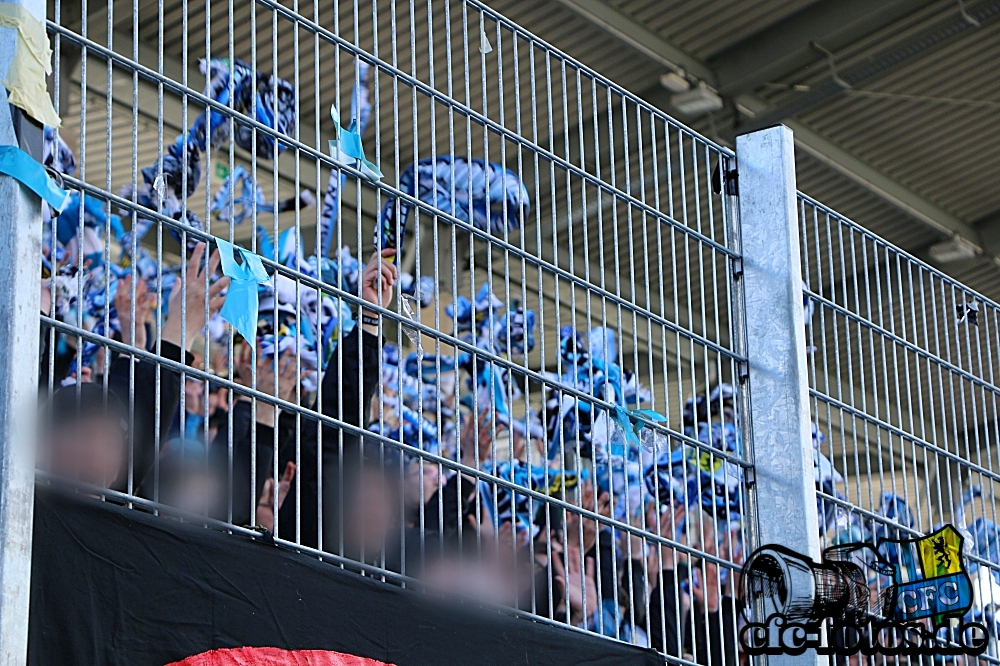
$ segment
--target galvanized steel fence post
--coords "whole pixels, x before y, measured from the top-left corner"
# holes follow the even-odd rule
[[[30,586],[34,476],[34,450],[37,413],[40,296],[39,281],[42,230],[40,200],[12,177],[0,175],[0,279],[0,666],[26,664]],[[21,147],[41,161],[42,129],[23,117],[19,119]],[[0,86],[0,145],[18,145],[18,137],[15,133],[6,91]],[[4,78],[17,50],[17,29],[0,28],[0,81]],[[41,0],[19,2],[44,25],[46,6]]]
[[[793,133],[781,125],[737,137],[740,224],[742,237],[746,346],[749,370],[750,428],[752,434],[758,537],[759,545],[779,544],[819,560],[820,548],[813,464],[804,315],[796,193]],[[818,663],[814,651],[797,657],[770,657],[769,664]]]

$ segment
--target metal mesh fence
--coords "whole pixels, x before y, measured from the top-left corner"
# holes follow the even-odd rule
[[[969,616],[990,626],[991,641],[987,659],[996,660],[995,610],[1000,598],[995,509],[997,472],[994,457],[997,421],[997,305],[801,193],[799,198],[811,400],[814,426],[817,496],[824,547],[844,543],[914,540],[951,523],[962,536],[975,600]],[[919,568],[905,544],[880,546],[879,550],[893,565]]]
[[[533,618],[656,648],[675,660],[736,664],[733,578],[750,543],[743,421],[737,230],[724,175],[733,168],[733,156],[477,2],[235,3],[171,0],[79,4],[55,0],[47,27],[55,50],[54,93],[64,126],[46,134],[46,161],[75,195],[69,210],[44,222],[41,384],[44,416],[38,463],[41,478],[141,510],[239,532],[270,531],[278,543],[391,583],[506,607]]]

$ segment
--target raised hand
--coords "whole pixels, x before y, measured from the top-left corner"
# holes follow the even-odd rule
[[[278,359],[279,372],[276,391],[273,358],[262,354],[258,344],[255,364],[253,352],[248,344],[244,343],[238,347],[235,369],[238,376],[234,377],[235,381],[248,388],[252,387],[253,369],[256,368],[256,390],[288,402],[293,401],[298,384],[295,352],[291,349],[285,351]],[[256,410],[256,422],[273,427],[275,416],[273,407],[265,403],[259,403]],[[247,396],[241,396],[241,400],[253,400]]]
[[[259,501],[256,508],[256,524],[274,532],[274,512],[273,508],[274,496],[274,478],[268,478],[264,483]],[[278,483],[277,496],[277,508],[280,509],[290,489],[290,485],[295,476],[296,468],[295,464],[289,460]]]
[[[136,283],[135,290],[134,310],[131,291],[132,285],[132,276],[128,275],[119,280],[117,291],[114,301],[118,317],[123,342],[130,344],[138,349],[146,349],[146,324],[151,320],[156,295],[149,292],[148,283],[141,279]],[[133,315],[135,324],[134,339],[131,331]]]
[[[583,571],[581,571],[581,559],[580,549],[571,544],[565,547],[566,563],[564,568],[562,552],[563,548],[555,545],[559,542],[553,541],[553,578],[562,588],[568,598],[571,623],[578,626],[582,624],[585,619],[584,614],[585,610],[584,605],[586,599],[586,610],[592,612],[598,607],[597,599],[596,566],[593,558],[586,558]]]
[[[470,467],[476,467],[476,462],[475,454],[478,450],[478,458],[480,465],[491,457],[492,442],[490,418],[490,411],[489,407],[482,407],[479,412],[478,417],[470,416],[464,421],[460,435],[460,443],[462,451],[462,462]]]
[[[691,588],[694,599],[710,612],[718,611],[720,604],[720,580],[718,564],[705,559],[704,568],[694,568],[692,573],[696,576]]]
[[[224,303],[225,297],[219,294],[229,286],[229,277],[223,277],[207,288],[208,277],[215,273],[220,263],[218,249],[212,253],[208,266],[207,275],[201,271],[201,262],[206,246],[204,242],[196,244],[185,270],[183,282],[174,287],[170,296],[168,316],[163,328],[162,339],[180,346],[183,338],[190,350],[193,345],[195,338],[204,328],[207,322],[205,308],[206,291],[209,299],[208,318],[217,313]],[[182,301],[186,309],[182,318]]]
[[[360,283],[361,297],[367,302],[383,307],[387,307],[393,296],[393,289],[398,278],[398,269],[390,260],[396,253],[396,249],[383,249],[381,253],[373,253],[363,270],[360,277]],[[379,317],[377,312],[362,309],[361,314],[368,317]]]

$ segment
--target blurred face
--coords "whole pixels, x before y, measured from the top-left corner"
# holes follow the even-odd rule
[[[204,385],[202,381],[188,378],[185,385],[185,408],[188,413],[201,415],[204,411]]]
[[[125,465],[126,447],[125,437],[119,425],[110,419],[98,415],[76,420],[54,430],[42,444],[44,461],[47,456],[51,471],[55,474],[105,488],[110,487],[118,477]]]
[[[210,393],[209,398],[209,415],[213,414],[217,409],[226,410],[228,407],[228,400],[227,389],[222,388]]]
[[[512,587],[510,581],[504,579],[494,562],[487,556],[484,561],[483,557],[470,553],[464,557],[454,554],[436,560],[429,564],[422,578],[429,583],[434,591],[447,597],[494,602],[510,601]]]
[[[163,492],[165,503],[176,508],[192,513],[213,515],[214,511],[222,505],[223,491],[222,481],[203,469],[191,467],[168,487]]]
[[[438,488],[438,469],[436,464],[424,462],[422,469],[419,460],[408,463],[405,474],[404,499],[408,508],[416,508],[429,501]],[[424,492],[421,498],[421,487]]]
[[[380,552],[390,531],[397,526],[400,512],[399,499],[396,490],[383,475],[380,470],[370,468],[362,471],[353,495],[353,500],[347,519],[346,531],[353,546],[359,550],[363,548],[365,556]]]

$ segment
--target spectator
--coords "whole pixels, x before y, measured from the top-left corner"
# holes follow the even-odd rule
[[[289,495],[278,515],[277,530],[281,538],[333,552],[339,552],[342,501],[351,492],[341,485],[351,480],[345,471],[359,464],[362,458],[362,439],[352,432],[283,412],[277,423],[279,434],[279,467],[289,461],[296,463],[297,471]],[[323,376],[320,392],[321,399],[309,407],[327,417],[355,428],[364,428],[368,407],[378,385],[380,345],[377,311],[361,309],[361,324],[341,341]],[[391,302],[398,272],[390,260],[396,251],[388,249],[373,255],[361,274],[359,285],[362,299],[385,308]],[[258,406],[258,441],[272,441],[260,429],[260,419],[267,410]],[[320,504],[321,500],[323,523],[320,527]]]
[[[153,483],[142,483],[154,465],[159,443],[167,439],[169,427],[180,403],[181,377],[177,371],[154,362],[136,359],[130,356],[118,355],[111,363],[108,380],[109,388],[130,405],[132,434],[133,487],[142,487],[141,494],[150,499],[153,495]],[[219,294],[229,285],[229,279],[223,277],[208,287],[206,274],[201,267],[206,244],[198,243],[194,248],[185,270],[186,289],[176,288],[171,292],[167,318],[160,333],[159,355],[173,362],[191,365],[195,359],[190,351],[181,349],[182,340],[190,350],[206,323],[205,303],[208,298],[210,317],[222,307],[225,298]],[[218,251],[214,251],[208,263],[207,276],[214,274],[219,264]],[[124,490],[128,488],[127,470],[115,483],[115,489]],[[159,383],[159,390],[149,390]]]
[[[296,469],[294,463],[288,462],[278,482],[276,491],[273,477],[266,479],[256,507],[256,525],[264,528],[271,532],[274,532],[274,511],[275,503],[279,511],[287,496],[294,478]]]
[[[405,467],[403,493],[404,509],[407,527],[420,527],[423,523],[424,518],[421,514],[421,509],[430,499],[437,492],[440,480],[439,468],[437,464],[427,461],[422,462],[419,458],[414,457],[408,460]],[[436,505],[430,509],[436,513],[437,509]]]
[[[738,664],[735,605],[728,585],[723,587],[718,564],[707,558],[697,561],[672,549],[663,548],[660,558],[662,568],[659,580],[651,595],[650,610],[651,645],[669,656],[689,658],[699,664],[733,666]],[[683,505],[675,504],[671,520],[657,520],[654,514],[646,524],[659,525],[659,534],[679,542],[681,522],[685,522],[688,541],[692,547],[724,559],[728,553],[728,538],[719,548],[712,515],[699,511],[688,515]]]
[[[77,386],[67,386],[55,393],[48,414],[57,411],[71,415],[68,421],[55,421],[43,444],[53,456],[53,463],[58,464],[62,475],[122,491],[140,487],[144,478],[153,466],[158,443],[166,438],[168,428],[179,403],[180,375],[174,370],[149,361],[138,360],[130,356],[118,355],[109,363],[106,396],[102,381],[84,389],[87,378],[81,370]],[[190,346],[205,323],[205,299],[209,298],[211,315],[222,306],[222,298],[218,295],[228,284],[228,278],[222,278],[208,288],[200,266],[206,245],[198,243],[187,265],[186,318],[181,307],[182,289],[172,291],[170,313],[161,333],[160,356],[178,363],[189,362],[194,358],[179,347],[183,338]],[[65,428],[79,419],[92,428],[79,446],[69,446],[66,440],[72,434]],[[124,424],[125,442],[119,442],[117,429],[106,428],[99,436],[96,425],[103,417]],[[94,460],[87,459],[81,452],[94,449],[100,443],[104,455]],[[209,262],[208,273],[213,273],[220,260],[216,251]],[[128,469],[129,446],[131,446],[132,470]],[[48,300],[43,288],[43,313]],[[79,407],[71,404],[74,398],[81,401]],[[115,477],[106,477],[114,469],[118,470]],[[159,382],[159,391],[148,389]],[[106,410],[102,416],[98,404]],[[79,466],[75,473],[71,463]],[[43,328],[43,340],[48,336]]]
[[[239,525],[250,525],[252,507],[256,498],[263,496],[265,480],[271,478],[273,483],[275,450],[284,438],[294,436],[286,430],[294,425],[294,421],[284,421],[285,430],[276,429],[275,406],[251,398],[245,394],[235,393],[230,416],[220,421],[218,430],[211,442],[209,454],[218,468],[228,470],[230,455],[232,459],[232,478],[232,521]],[[274,358],[264,356],[258,343],[256,353],[245,340],[234,341],[234,381],[249,388],[255,376],[256,390],[289,401],[293,400],[297,383],[294,351],[288,351],[278,359],[279,373],[275,378]],[[251,476],[251,465],[254,460],[256,465]],[[252,478],[256,487],[251,490]],[[256,455],[251,454],[252,447]]]
[[[55,392],[42,414],[38,453],[39,465],[57,475],[102,488],[109,488],[126,467],[128,432],[128,411],[114,392],[105,393],[102,386],[91,383],[74,386],[65,386]]]
[[[401,570],[402,547],[400,522],[401,490],[400,486],[399,453],[391,448],[382,450],[369,442],[359,463],[353,464],[349,461],[345,468],[342,533],[323,531],[323,547],[329,551],[342,553],[349,559],[397,572]]]
[[[158,499],[163,504],[186,513],[222,520],[227,518],[227,504],[224,483],[225,471],[207,460],[203,441],[186,438],[173,438],[166,443],[158,466],[149,477],[157,481]]]

